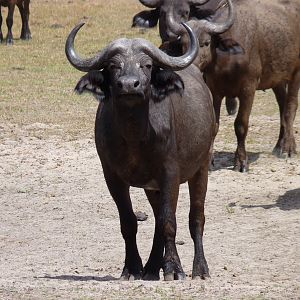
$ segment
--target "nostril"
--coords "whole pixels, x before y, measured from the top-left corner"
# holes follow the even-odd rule
[[[134,83],[134,87],[137,88],[140,84],[140,82],[139,81],[135,81]]]

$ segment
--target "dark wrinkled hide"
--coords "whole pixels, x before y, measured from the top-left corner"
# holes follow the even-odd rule
[[[132,40],[123,39],[115,42],[108,49],[117,49],[111,57],[106,49],[105,59],[100,71],[92,70],[82,77],[75,88],[78,93],[92,92],[100,102],[95,123],[95,137],[97,150],[101,161],[107,186],[118,208],[122,234],[125,241],[126,254],[124,267],[121,278],[125,280],[135,279],[158,280],[160,269],[163,268],[165,280],[184,279],[185,274],[182,268],[175,244],[176,230],[176,219],[175,215],[180,184],[188,181],[190,193],[190,205],[189,226],[195,249],[193,268],[193,278],[204,278],[210,275],[204,254],[202,239],[205,220],[204,213],[204,204],[206,193],[212,141],[215,133],[215,121],[212,98],[198,68],[194,64],[181,71],[175,72],[163,67],[149,56],[140,50],[138,39]],[[137,220],[132,208],[129,190],[130,186],[143,188],[153,209],[155,220],[155,230],[152,249],[147,263],[143,266],[136,243]],[[79,58],[72,59],[72,43],[66,43],[67,55],[72,64],[81,69],[85,68]],[[86,61],[91,65],[92,58]]]
[[[12,25],[13,27],[13,17],[14,13],[15,5],[17,5],[22,19],[22,27],[20,39],[27,40],[31,39],[31,33],[29,27],[29,12],[30,14],[29,8],[30,0],[0,0],[0,42],[4,41],[3,40],[3,34],[1,29],[2,25],[2,20],[3,22],[1,11],[1,6],[8,7],[8,13],[7,17],[6,22],[8,29],[7,37],[5,42],[9,45],[13,45]]]

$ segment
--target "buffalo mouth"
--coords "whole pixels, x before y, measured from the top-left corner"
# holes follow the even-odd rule
[[[118,102],[122,105],[131,107],[138,106],[145,104],[145,97],[144,93],[139,92],[137,93],[119,93],[118,98]]]

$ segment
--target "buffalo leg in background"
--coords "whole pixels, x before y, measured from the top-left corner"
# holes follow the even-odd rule
[[[2,24],[3,20],[2,16],[1,7],[0,5],[0,43],[4,42],[3,41]]]
[[[194,243],[194,256],[192,276],[193,279],[197,279],[199,278],[204,279],[209,277],[209,271],[207,263],[204,255],[203,242],[203,236],[205,220],[204,210],[204,206],[207,188],[208,176],[208,172],[210,161],[207,161],[206,165],[201,168],[194,176],[191,180],[188,181],[189,186],[190,200],[189,227],[190,233]]]
[[[273,151],[273,153],[279,156],[279,157],[287,155],[289,157],[293,156],[296,152],[296,145],[295,138],[293,132],[293,125],[297,110],[298,106],[298,94],[300,86],[300,70],[297,70],[294,74],[292,80],[288,83],[285,97],[283,102],[283,97],[278,100],[280,96],[276,96],[280,109],[280,118],[281,122],[279,138],[277,143]],[[281,94],[283,94],[283,90],[281,87]]]
[[[22,2],[21,4],[18,4],[18,6],[22,20],[22,27],[20,39],[27,40],[31,39],[31,34],[29,26],[29,15],[30,11],[29,10],[29,6],[30,0],[25,0],[24,2],[24,7]]]
[[[248,164],[248,157],[246,151],[246,146],[245,146],[249,123],[249,119],[252,108],[256,86],[250,87],[243,89],[243,93],[239,96],[240,104],[237,116],[234,123],[236,138],[237,136],[237,148],[235,154],[234,171],[247,172],[249,167]]]
[[[9,4],[8,7],[8,15],[6,20],[7,28],[8,28],[7,39],[6,43],[9,45],[12,45],[13,43],[13,37],[12,30],[13,22],[13,18],[15,6],[15,4]]]
[[[282,154],[281,147],[281,142],[283,138],[284,132],[284,125],[283,127],[284,122],[283,115],[284,111],[284,107],[287,100],[287,85],[286,87],[285,83],[274,88],[273,89],[279,108],[280,116],[280,129],[278,141],[273,151],[273,154],[278,156],[279,158]]]

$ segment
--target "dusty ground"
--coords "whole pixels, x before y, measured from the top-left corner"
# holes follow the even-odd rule
[[[233,143],[221,141],[225,128],[232,125],[232,118],[224,115],[222,128],[216,143],[216,165],[210,176],[206,207],[205,250],[211,273],[211,280],[194,282],[189,278],[184,282],[149,282],[139,281],[126,283],[117,281],[123,266],[124,247],[120,232],[117,212],[105,185],[93,140],[89,138],[70,140],[52,134],[47,138],[40,137],[44,131],[59,132],[59,126],[37,123],[21,127],[13,124],[1,124],[0,167],[0,204],[1,208],[0,249],[0,299],[198,299],[202,297],[209,299],[300,299],[300,255],[299,246],[300,172],[299,159],[279,160],[270,154],[273,144],[268,133],[273,124],[278,127],[275,119],[268,118],[268,128],[260,126],[266,121],[258,117],[252,117],[251,137],[257,141],[248,147],[252,162],[249,174],[242,174],[231,171]],[[190,276],[192,267],[193,247],[188,230],[188,190],[186,185],[182,185],[177,216],[179,225],[177,239],[185,243],[178,247],[184,270]],[[148,220],[139,223],[138,243],[144,262],[150,250],[153,231],[153,216],[142,190],[132,189],[135,210],[146,212],[149,216]]]
[[[66,60],[63,49],[67,32],[81,19],[89,19],[76,44],[82,54],[90,55],[111,40],[123,36],[141,36],[157,42],[157,32],[153,31],[145,33],[130,28],[131,18],[141,7],[136,0],[110,0],[108,5],[102,1],[64,0],[54,1],[34,0],[31,6],[31,27],[33,38],[28,44],[16,39],[14,47],[0,46],[0,299],[198,299],[300,299],[300,172],[299,155],[293,159],[278,159],[271,155],[279,131],[278,110],[272,92],[257,93],[251,118],[247,146],[252,164],[248,174],[235,173],[231,170],[235,143],[232,118],[222,111],[221,128],[216,140],[216,166],[210,175],[206,205],[206,221],[204,246],[211,274],[211,280],[193,282],[189,276],[185,282],[121,282],[117,280],[123,267],[124,245],[120,232],[117,211],[106,188],[93,140],[93,121],[97,104],[87,96],[79,97],[73,94],[72,90],[81,74],[70,67]],[[178,247],[185,273],[191,274],[193,255],[193,245],[188,232],[188,207],[189,203],[187,186],[182,184],[177,215],[178,227],[177,241],[185,242]],[[142,190],[132,188],[132,197],[135,210],[146,212],[150,217],[139,224],[138,243],[143,262],[147,260],[151,246],[154,222],[153,215]],[[300,152],[300,116],[298,112],[295,122],[296,140]],[[15,37],[19,35],[20,21],[17,17],[14,24]]]

